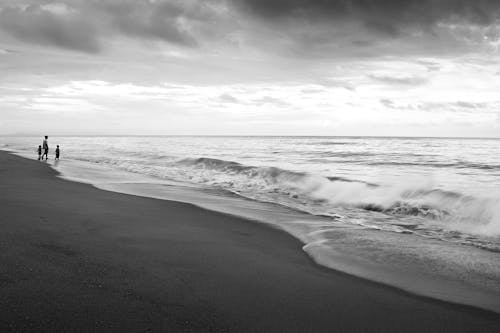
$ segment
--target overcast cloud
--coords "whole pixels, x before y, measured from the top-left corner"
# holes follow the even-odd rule
[[[101,132],[105,134],[135,133],[168,134],[206,134],[431,135],[498,136],[500,132],[499,100],[500,78],[500,2],[491,0],[351,0],[196,0],[134,1],[130,0],[18,1],[0,0],[0,134],[36,133],[41,123],[55,133],[67,134],[78,123],[78,134]],[[101,119],[99,128],[95,129],[95,116]]]

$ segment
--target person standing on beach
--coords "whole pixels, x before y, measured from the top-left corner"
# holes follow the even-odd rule
[[[59,145],[57,145],[57,147],[55,151],[55,160],[59,160],[60,152]]]
[[[40,144],[37,150],[38,154],[38,160],[41,160],[42,152],[42,147]]]
[[[48,144],[48,136],[45,136],[45,139],[43,141],[43,146],[44,152],[42,156],[41,160],[43,160],[44,155],[47,161],[48,158],[48,153],[49,149]]]

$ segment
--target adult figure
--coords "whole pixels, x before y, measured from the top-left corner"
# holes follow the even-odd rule
[[[45,139],[43,141],[43,145],[42,145],[44,152],[42,156],[42,161],[43,159],[44,155],[46,160],[48,159],[48,153],[49,149],[48,144],[48,136],[45,136]]]

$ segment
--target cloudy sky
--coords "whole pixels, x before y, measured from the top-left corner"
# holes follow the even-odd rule
[[[500,0],[263,0],[76,0],[46,1],[0,0],[0,134],[164,134],[319,135],[473,136],[500,136]]]

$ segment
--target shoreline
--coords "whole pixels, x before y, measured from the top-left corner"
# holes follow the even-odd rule
[[[302,243],[302,250],[318,265],[364,279],[402,290],[411,294],[447,302],[466,305],[500,313],[500,269],[491,268],[491,264],[496,262],[498,254],[472,247],[424,238],[417,235],[410,235],[370,229],[359,229],[356,225],[334,222],[327,217],[313,215],[274,203],[256,201],[230,193],[222,196],[219,191],[173,183],[155,177],[93,164],[89,162],[73,160],[66,160],[61,163],[49,163],[48,165],[59,173],[59,178],[91,185],[102,190],[142,197],[192,204],[198,207],[258,223],[262,223],[290,234]],[[21,154],[19,156],[30,159],[31,157]]]
[[[0,151],[0,198],[3,209],[1,222],[5,231],[0,237],[2,247],[0,285],[3,296],[0,305],[4,314],[0,327],[63,330],[70,328],[78,330],[91,329],[132,330],[150,328],[175,330],[252,331],[258,330],[321,331],[341,330],[348,331],[445,331],[469,332],[475,329],[494,332],[500,325],[500,317],[497,313],[413,295],[403,291],[316,265],[302,250],[299,241],[283,231],[232,216],[210,211],[188,204],[127,195],[97,189],[89,185],[60,179],[54,170],[45,165]]]

